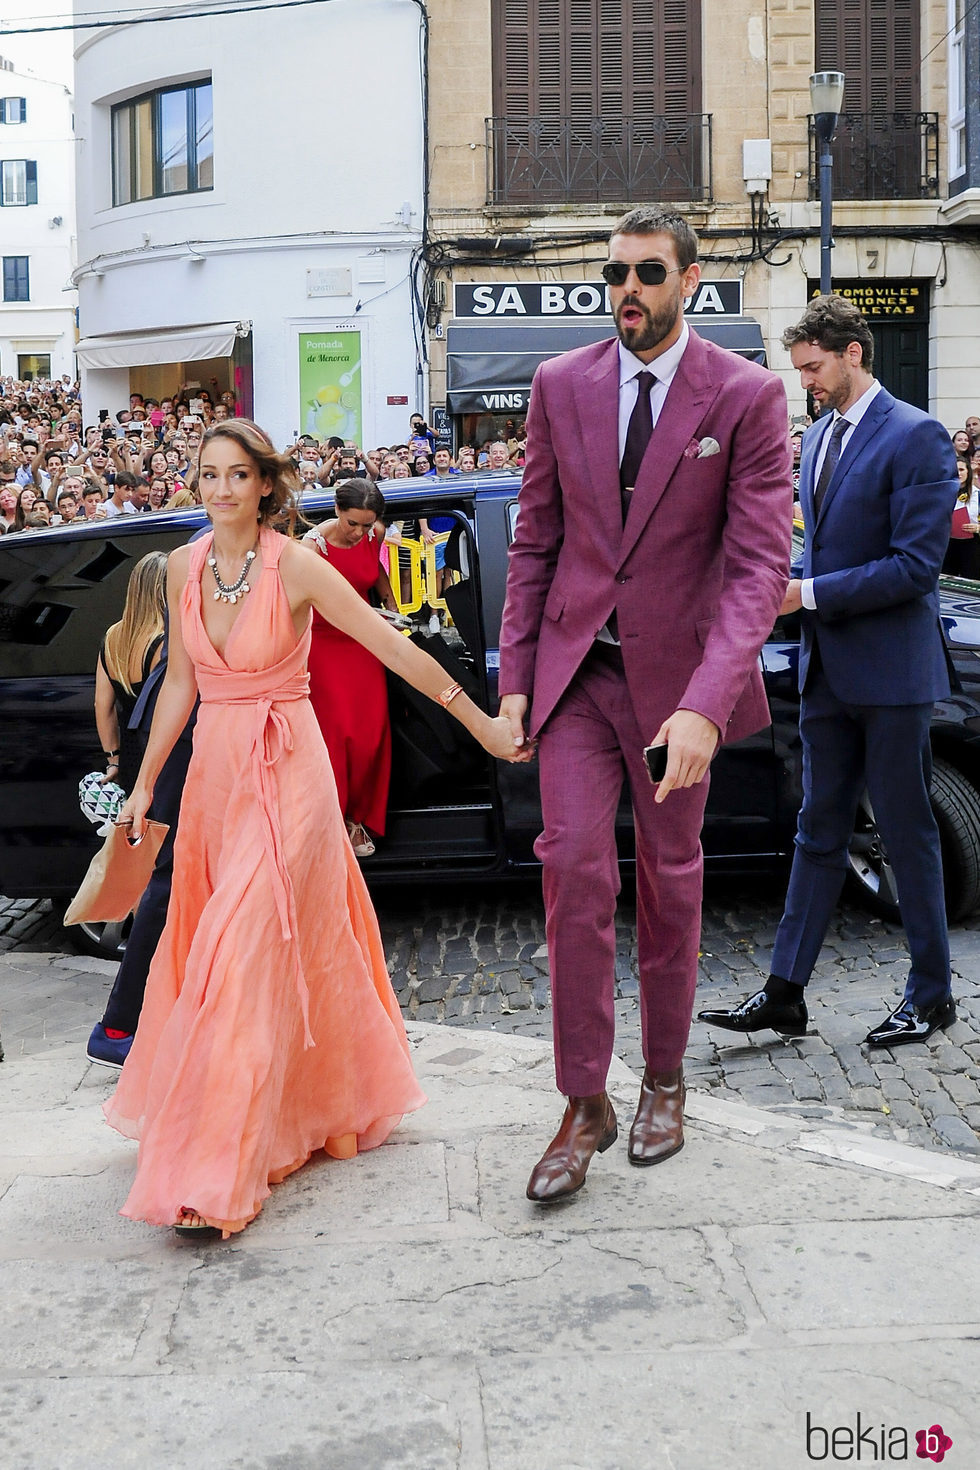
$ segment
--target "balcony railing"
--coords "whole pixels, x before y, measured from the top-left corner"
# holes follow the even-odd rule
[[[497,117],[487,119],[488,199],[492,205],[516,205],[575,203],[703,202],[712,199],[710,114],[666,117],[632,118],[524,118]]]
[[[833,198],[845,200],[927,199],[939,197],[939,128],[938,113],[897,112],[893,113],[841,113],[833,146]],[[819,146],[812,116],[809,122],[809,198],[819,198],[818,177]]]

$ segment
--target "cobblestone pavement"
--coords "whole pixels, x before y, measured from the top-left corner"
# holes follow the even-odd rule
[[[808,992],[811,1025],[807,1037],[784,1042],[769,1031],[744,1039],[694,1024],[685,1064],[688,1083],[713,1095],[799,1115],[840,1120],[905,1141],[980,1157],[980,915],[950,934],[958,1022],[925,1045],[870,1051],[859,1043],[871,1025],[894,1007],[904,987],[908,956],[901,931],[847,904],[839,911]],[[415,1019],[548,1037],[551,1024],[547,958],[539,886],[531,882],[496,886],[382,891],[375,895],[393,982],[405,1014]],[[779,880],[711,881],[706,894],[697,1007],[732,1005],[759,987],[765,977],[783,894]],[[617,997],[617,1051],[634,1070],[642,1067],[637,999],[635,909],[624,900],[618,920]],[[50,904],[0,899],[0,951],[73,951]],[[100,975],[107,994],[111,979],[110,966],[83,961],[81,967]],[[17,1043],[9,1032],[4,1038],[9,1052]]]

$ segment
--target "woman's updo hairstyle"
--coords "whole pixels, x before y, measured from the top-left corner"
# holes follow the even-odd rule
[[[365,510],[374,513],[377,518],[382,518],[385,508],[385,499],[372,481],[364,477],[355,477],[336,484],[334,495],[336,511]]]
[[[300,484],[295,464],[289,455],[278,453],[267,433],[252,421],[244,418],[234,418],[212,425],[203,435],[198,463],[202,462],[206,448],[214,439],[229,439],[234,441],[251,459],[262,478],[269,483],[269,490],[260,498],[258,520],[262,526],[286,523],[291,534],[298,514],[298,498]]]

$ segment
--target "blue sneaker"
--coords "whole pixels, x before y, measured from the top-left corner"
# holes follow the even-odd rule
[[[132,1035],[119,1039],[114,1039],[107,1036],[103,1023],[97,1023],[92,1031],[88,1042],[86,1055],[91,1062],[105,1066],[121,1069],[129,1053],[134,1039]]]

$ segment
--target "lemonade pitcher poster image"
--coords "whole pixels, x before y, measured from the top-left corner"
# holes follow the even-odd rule
[[[320,441],[336,436],[359,445],[361,441],[362,419],[361,374],[361,334],[356,331],[303,333],[299,335],[301,424],[303,433],[315,436]]]

